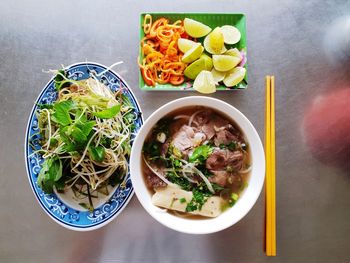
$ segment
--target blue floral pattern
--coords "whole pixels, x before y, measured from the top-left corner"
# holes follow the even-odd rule
[[[37,108],[36,104],[52,104],[57,98],[57,91],[55,90],[53,78],[51,79],[39,96],[29,118],[27,131],[26,132],[25,157],[28,177],[33,191],[44,210],[57,222],[72,229],[83,230],[96,229],[99,225],[103,225],[113,219],[126,205],[133,193],[133,188],[131,183],[130,174],[127,175],[123,184],[119,185],[109,200],[101,206],[96,208],[93,212],[76,210],[70,207],[61,201],[57,195],[53,194],[45,194],[37,184],[37,177],[41,169],[41,164],[43,161],[42,155],[35,153],[33,149],[40,149],[40,138],[38,134],[38,121],[35,115]],[[77,80],[86,79],[93,73],[103,83],[109,87],[114,92],[120,89],[130,100],[134,106],[137,118],[135,122],[137,132],[143,123],[141,112],[140,108],[133,94],[124,81],[114,72],[99,64],[86,62],[72,65],[66,69],[69,78]]]

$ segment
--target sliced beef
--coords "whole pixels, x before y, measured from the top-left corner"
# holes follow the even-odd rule
[[[149,188],[155,189],[165,187],[167,186],[167,184],[161,180],[158,176],[154,175],[151,171],[150,173],[147,173],[146,178],[146,183]]]
[[[155,175],[145,164],[144,169],[146,176],[146,183],[149,188],[153,189],[162,188],[160,187],[165,187],[168,185],[164,182],[156,175]],[[157,170],[158,172],[158,168],[156,168]]]
[[[209,179],[210,182],[215,183],[223,187],[225,186],[233,180],[234,176],[233,174],[225,171],[212,171],[211,173],[213,174]]]
[[[242,152],[238,151],[231,151],[227,149],[218,149],[218,148],[214,150],[214,151],[208,158],[206,161],[206,168],[210,170],[211,171],[227,171],[225,170],[233,171],[240,170],[241,167],[243,163],[243,156]]]
[[[214,126],[213,124],[209,122],[210,123],[205,124],[201,127],[201,131],[205,134],[208,140],[212,139],[215,135],[215,131]]]
[[[214,143],[216,146],[220,146],[222,144],[228,145],[229,144],[233,141],[238,141],[239,139],[239,137],[227,129],[222,129],[217,132],[215,137],[214,139]]]
[[[233,187],[237,190],[239,190],[241,188],[242,184],[242,179],[240,175],[236,173],[232,173],[225,171],[212,171],[212,176],[211,176],[208,178],[211,183],[215,183],[219,185],[220,186],[225,187],[229,185],[231,189]]]
[[[229,122],[211,111],[203,111],[203,113],[199,113],[199,115],[197,119],[195,116],[195,123],[200,130],[205,134],[208,140],[212,139],[215,135],[216,134],[216,130],[221,128],[224,127],[229,124]]]
[[[194,116],[193,123],[198,126],[201,126],[209,122],[213,114],[214,113],[210,110],[203,110],[199,112]]]
[[[161,155],[164,156],[167,154],[170,144],[170,140],[168,139],[162,144],[161,149]]]
[[[183,152],[193,146],[193,141],[195,134],[193,128],[187,125],[183,125],[172,137],[172,143],[174,147],[175,147],[182,152]]]
[[[215,129],[215,130],[223,128],[223,127],[227,127],[229,125],[229,121],[225,119],[224,119],[218,115],[214,114],[210,122],[211,122]]]

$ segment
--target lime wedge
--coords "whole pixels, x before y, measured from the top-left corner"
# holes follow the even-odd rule
[[[222,32],[221,31],[220,27],[216,27],[208,36],[209,40],[209,45],[210,47],[215,53],[216,54],[220,53],[224,45],[224,37]]]
[[[246,69],[243,67],[236,67],[227,74],[223,81],[226,87],[232,87],[240,83],[244,78],[246,73]]]
[[[214,68],[218,71],[228,71],[235,67],[240,61],[240,59],[236,57],[228,55],[213,55],[213,62]]]
[[[227,51],[226,47],[223,45],[222,49],[218,52],[217,52],[210,47],[210,43],[209,38],[210,35],[209,35],[205,37],[203,44],[205,49],[208,53],[213,54],[219,55],[222,54]]]
[[[203,72],[202,70],[196,78],[193,84],[193,88],[197,91],[201,93],[207,94],[214,93],[216,90],[215,82],[213,77],[210,71],[206,71],[204,70]]]
[[[236,27],[229,25],[225,25],[221,27],[222,34],[223,32],[224,42],[227,44],[235,44],[239,42],[241,37],[241,33],[240,32]]]
[[[233,48],[228,50],[224,53],[224,55],[228,55],[238,57],[240,60],[241,61],[243,57],[242,56],[240,52],[237,48]]]
[[[186,52],[182,58],[182,61],[186,63],[190,63],[194,61],[199,58],[204,50],[203,46],[199,43],[198,43],[191,48],[191,49]]]
[[[206,69],[206,63],[205,58],[201,58],[203,57],[200,58],[192,63],[188,66],[186,68],[184,71],[184,75],[190,79],[194,80],[200,72]]]
[[[179,38],[178,41],[178,48],[184,53],[185,53],[198,43],[188,39],[183,38]]]
[[[205,54],[202,54],[200,58],[203,59],[204,59],[205,63],[205,70],[209,71],[213,68],[213,64],[212,59],[211,57]]]
[[[193,20],[194,19],[185,18],[184,21],[184,27],[187,34],[195,38],[199,38],[207,35],[211,30],[212,29],[208,26],[200,22]]]
[[[218,83],[224,79],[226,75],[226,72],[222,72],[215,70],[215,69],[214,67],[211,71],[213,77],[215,82]]]

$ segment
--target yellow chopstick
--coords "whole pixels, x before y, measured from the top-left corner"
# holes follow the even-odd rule
[[[265,136],[265,144],[266,166],[265,200],[265,250],[267,256],[276,256],[276,203],[275,196],[276,198],[275,181],[275,104],[274,87],[275,81],[274,76],[266,76],[266,102],[265,123],[266,127]]]
[[[270,202],[269,204],[270,198],[270,176],[269,174],[271,170],[270,167],[270,120],[271,120],[270,116],[271,112],[270,110],[271,98],[270,93],[271,89],[270,82],[270,76],[266,76],[266,97],[265,120],[265,149],[266,167],[265,190],[265,251],[267,255],[271,254],[271,247],[270,243],[271,237]]]
[[[271,199],[272,205],[272,235],[272,239],[271,244],[272,242],[271,254],[272,256],[276,256],[276,162],[275,141],[275,77],[271,75],[271,131],[270,129],[271,135],[271,171],[272,201]]]

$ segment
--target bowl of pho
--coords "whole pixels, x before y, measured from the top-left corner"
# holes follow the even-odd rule
[[[135,139],[130,158],[131,179],[137,196],[142,205],[150,215],[165,226],[181,232],[195,234],[205,234],[220,231],[233,225],[245,216],[254,205],[262,189],[265,171],[265,163],[263,147],[258,134],[252,124],[242,113],[232,106],[220,100],[208,97],[197,96],[178,99],[161,107],[150,116],[141,128]]]

